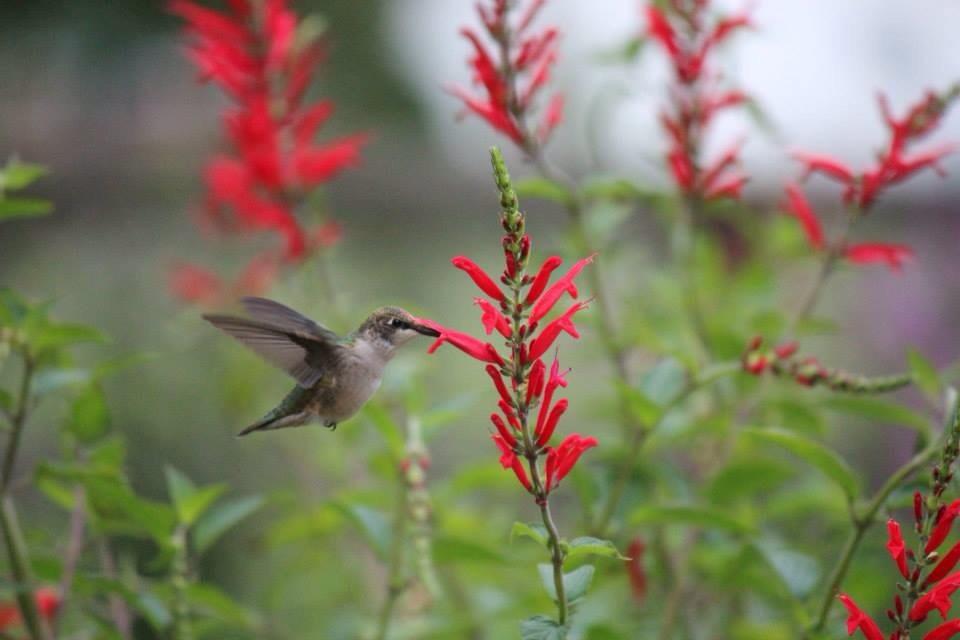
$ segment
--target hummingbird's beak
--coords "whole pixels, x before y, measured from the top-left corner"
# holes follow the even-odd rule
[[[436,329],[426,325],[419,322],[415,322],[410,326],[413,330],[423,335],[433,337],[440,337],[440,332]]]

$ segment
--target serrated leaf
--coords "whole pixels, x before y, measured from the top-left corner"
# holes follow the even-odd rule
[[[588,536],[583,536],[571,540],[567,546],[567,552],[564,560],[575,560],[583,557],[592,556],[599,556],[624,560],[628,559],[620,554],[613,542],[606,540]]]
[[[910,371],[916,384],[933,404],[939,405],[942,384],[937,370],[932,363],[915,349],[908,350],[907,358]]]
[[[545,616],[540,615],[536,615],[522,621],[520,625],[521,635],[521,640],[564,640],[567,636],[567,630],[557,622]]]
[[[744,435],[761,441],[772,443],[786,449],[820,471],[839,486],[849,499],[855,498],[859,492],[859,484],[856,476],[847,464],[836,452],[822,444],[797,433],[775,428],[765,429],[759,429],[753,428],[744,430]]]
[[[222,535],[261,508],[266,503],[261,496],[248,496],[225,501],[211,508],[198,519],[192,531],[194,547],[200,554],[210,548]]]
[[[51,202],[38,198],[19,197],[15,198],[0,198],[0,222],[17,218],[30,218],[43,216],[52,212],[53,206]]]
[[[707,506],[687,505],[671,505],[667,506],[647,506],[636,509],[630,515],[630,521],[634,524],[654,524],[667,525],[680,524],[696,526],[708,529],[724,530],[736,534],[745,534],[751,532],[751,527],[731,515],[728,511]]]
[[[563,582],[565,595],[568,603],[572,603],[583,597],[588,590],[596,569],[591,565],[584,565],[574,570],[563,574]],[[537,564],[542,583],[548,595],[555,601],[557,600],[556,586],[554,582],[553,565],[545,563]]]
[[[545,547],[547,546],[548,538],[548,532],[544,526],[536,523],[530,524],[519,522],[514,522],[511,529],[510,538],[511,543],[516,537],[526,537]]]
[[[560,184],[545,178],[530,178],[518,181],[514,185],[517,194],[522,198],[537,198],[552,201],[564,205],[568,204],[572,199],[572,195],[566,187]]]

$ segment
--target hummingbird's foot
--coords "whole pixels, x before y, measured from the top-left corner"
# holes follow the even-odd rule
[[[335,422],[327,422],[323,425],[327,428],[332,432],[336,431],[338,424]]]

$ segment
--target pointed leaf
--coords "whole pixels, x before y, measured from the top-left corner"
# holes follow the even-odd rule
[[[545,616],[539,615],[528,618],[521,622],[521,640],[564,640],[567,636],[567,630],[557,622]]]
[[[515,183],[515,189],[518,195],[522,198],[537,198],[552,201],[564,205],[568,204],[572,199],[572,195],[566,187],[556,182],[543,178],[528,178]]]
[[[939,406],[940,398],[940,391],[942,386],[939,374],[937,370],[932,363],[915,349],[911,349],[907,354],[908,364],[914,380],[917,385],[932,403]]]
[[[797,433],[776,428],[766,429],[754,429],[743,430],[745,435],[754,439],[774,444],[786,449],[820,471],[839,486],[849,499],[855,498],[859,491],[859,484],[856,476],[844,460],[835,452],[824,445]]]
[[[202,553],[212,546],[218,539],[230,529],[262,507],[266,503],[261,496],[247,496],[226,501],[213,507],[198,519],[193,529],[193,542],[198,553]]]
[[[594,555],[624,560],[628,559],[625,556],[621,555],[614,544],[611,541],[587,536],[572,539],[567,546],[566,561],[574,560],[580,558]]]
[[[514,522],[510,534],[510,539],[511,543],[516,537],[526,537],[545,547],[547,546],[548,538],[548,534],[544,526],[539,524],[533,523],[529,524],[520,522]]]
[[[572,603],[581,598],[585,595],[592,581],[595,569],[592,565],[584,565],[574,570],[563,574],[563,582],[565,595],[568,603]],[[557,600],[556,586],[554,582],[553,565],[545,563],[537,564],[542,583],[549,596],[555,601]]]
[[[37,164],[24,162],[12,157],[0,171],[0,192],[20,190],[28,186],[40,178],[48,174],[48,170],[44,166]]]
[[[72,405],[67,426],[67,430],[76,437],[79,442],[89,444],[103,437],[109,429],[109,411],[103,390],[98,385],[94,384],[86,387],[75,399]]]
[[[18,197],[16,198],[0,198],[0,221],[9,220],[16,218],[27,218],[44,216],[52,212],[53,207],[51,202],[38,198]]]
[[[334,506],[352,521],[361,531],[374,551],[380,559],[386,559],[392,536],[390,524],[384,514],[370,507],[339,502],[334,502]]]

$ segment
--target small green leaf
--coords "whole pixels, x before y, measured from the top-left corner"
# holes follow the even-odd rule
[[[564,640],[567,636],[567,631],[566,627],[562,626],[557,622],[545,616],[540,615],[536,615],[522,621],[520,626],[521,634],[521,640]]]
[[[856,476],[844,460],[835,452],[824,445],[794,432],[774,428],[766,429],[754,429],[743,430],[745,435],[754,439],[774,444],[786,449],[820,471],[839,486],[849,499],[855,498],[859,491],[859,484]]]
[[[98,385],[94,384],[86,387],[75,399],[72,405],[67,426],[67,430],[76,437],[79,442],[89,444],[103,437],[109,429],[109,411],[103,389]]]
[[[594,555],[624,560],[628,559],[625,556],[621,555],[614,544],[611,541],[587,536],[576,538],[569,542],[566,555],[565,560],[573,560],[584,557]]]
[[[591,565],[584,565],[574,570],[563,574],[563,582],[565,595],[568,603],[573,603],[585,595],[592,581],[596,569]],[[557,600],[556,587],[554,581],[553,565],[545,563],[537,564],[542,583],[549,596],[555,601]]]
[[[916,349],[912,349],[907,353],[908,364],[912,375],[917,385],[924,393],[930,401],[936,405],[940,404],[940,393],[942,385],[938,372],[931,362],[922,355]]]
[[[510,534],[510,539],[511,543],[516,537],[526,537],[545,547],[547,546],[548,538],[548,533],[544,526],[539,524],[530,524],[519,522],[514,522]]]
[[[619,380],[615,380],[614,382],[620,394],[624,397],[626,405],[634,419],[643,425],[649,427],[656,423],[663,413],[662,407],[648,397],[643,391],[634,388]]]
[[[386,559],[392,535],[390,524],[384,514],[372,508],[362,505],[356,505],[343,502],[334,502],[333,505],[356,525],[364,535],[371,547],[380,559]]]
[[[201,553],[211,547],[224,533],[261,508],[265,502],[261,496],[249,496],[226,501],[211,508],[198,519],[193,529],[193,540],[196,550]]]
[[[165,472],[168,490],[171,501],[179,511],[178,505],[187,499],[196,492],[196,488],[193,482],[184,474],[172,466],[168,464],[165,468]]]
[[[463,537],[442,534],[435,537],[433,545],[433,557],[438,564],[451,563],[474,563],[483,565],[500,564],[506,564],[508,561],[505,555],[495,548]]]
[[[696,526],[708,529],[718,529],[737,534],[745,534],[751,532],[751,527],[732,516],[728,510],[696,505],[671,505],[669,506],[647,506],[638,508],[631,513],[630,520],[633,524],[656,524],[665,525],[682,524]]]
[[[101,332],[94,328],[85,325],[65,323],[61,324],[47,324],[34,330],[30,345],[38,352],[57,349],[81,343],[104,343],[108,341]]]
[[[182,523],[191,526],[196,522],[227,489],[226,484],[214,484],[200,488],[177,504],[178,517]]]
[[[17,197],[19,198],[0,198],[0,221],[8,220],[16,218],[28,218],[44,216],[50,213],[53,209],[52,205],[49,201],[37,198]]]
[[[527,179],[518,181],[514,185],[516,192],[522,198],[535,198],[547,200],[566,205],[572,200],[572,195],[566,187],[553,181],[543,178],[529,178]]]
[[[11,158],[0,172],[0,192],[5,191],[13,191],[23,189],[42,177],[49,173],[45,167],[39,164],[23,162],[15,158]]]

